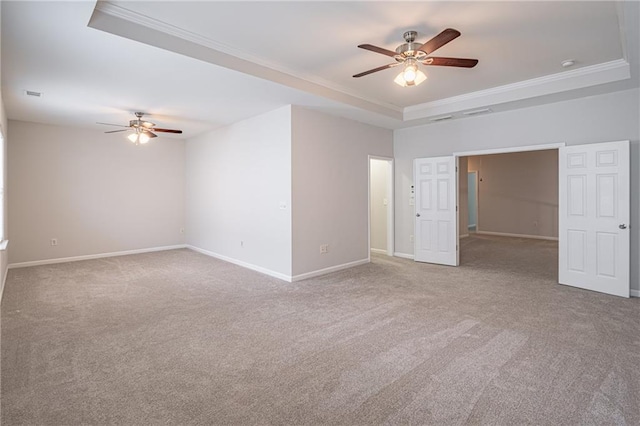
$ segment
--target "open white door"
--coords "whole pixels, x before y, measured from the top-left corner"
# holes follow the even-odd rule
[[[629,223],[630,208],[629,141],[563,147],[559,149],[559,283],[629,298],[630,290],[629,276],[630,248]]]
[[[457,156],[414,159],[415,210],[414,257],[416,261],[456,266],[460,263],[457,246],[458,242],[457,199]]]

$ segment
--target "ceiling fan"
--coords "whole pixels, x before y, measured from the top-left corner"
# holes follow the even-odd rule
[[[136,145],[145,144],[152,138],[158,137],[154,132],[162,132],[167,133],[182,134],[182,130],[159,128],[155,127],[155,124],[151,122],[143,120],[144,112],[135,112],[136,119],[128,121],[130,125],[126,126],[115,124],[98,122],[97,124],[122,127],[126,129],[107,131],[104,133],[113,133],[131,130],[135,131],[127,137],[128,139]]]
[[[477,59],[439,57],[429,56],[435,51],[461,35],[456,29],[447,28],[424,44],[415,42],[417,31],[408,31],[403,34],[405,42],[399,46],[393,51],[369,44],[364,44],[357,46],[360,48],[385,55],[394,58],[396,62],[389,64],[353,75],[354,79],[400,65],[404,65],[404,71],[398,75],[394,81],[401,86],[412,86],[417,85],[426,80],[426,75],[418,69],[418,63],[430,66],[443,66],[469,68],[475,67],[479,63]]]

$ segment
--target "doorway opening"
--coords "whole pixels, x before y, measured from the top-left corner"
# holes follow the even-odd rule
[[[368,220],[369,226],[369,253],[378,253],[393,256],[394,248],[394,213],[393,202],[394,198],[393,191],[393,158],[369,156],[369,216]]]
[[[557,192],[557,202],[531,203],[530,186],[515,192],[514,205],[506,205],[497,198],[487,201],[486,196],[504,196],[505,186],[511,185],[511,179],[492,176],[491,181],[495,185],[490,191],[483,191],[483,181],[488,182],[481,169],[478,174],[478,214],[476,230],[494,238],[519,237],[536,238],[540,240],[557,239],[557,261],[558,283],[575,287],[626,297],[630,296],[630,236],[628,230],[630,215],[630,193],[629,140],[568,146],[555,144],[458,153],[443,157],[420,158],[414,159],[415,211],[415,261],[455,266],[459,265],[460,228],[466,229],[467,214],[461,214],[458,202],[467,200],[467,193],[460,197],[460,185],[468,186],[468,179],[458,179],[458,173],[467,178],[467,164],[459,170],[459,164],[468,161],[468,157],[508,153],[523,153],[537,151],[550,151],[557,156],[557,169],[531,177],[528,172],[531,168],[526,162],[508,161],[505,167],[518,170],[521,180],[553,187]],[[503,227],[499,231],[485,230],[490,228],[483,215],[483,206],[498,210],[497,218],[489,215],[494,225]],[[549,228],[557,235],[547,235]],[[510,216],[504,213],[510,211],[517,214]],[[547,179],[551,177],[556,180],[551,183]]]
[[[464,156],[459,158],[459,204],[460,238],[469,237],[459,241],[460,264],[494,270],[501,274],[525,274],[532,282],[552,284],[558,282],[558,149],[541,150]],[[462,199],[467,199],[466,206]]]
[[[474,171],[468,170],[467,175],[467,186],[468,190],[467,203],[468,208],[467,221],[467,229],[463,235],[471,233],[476,232],[477,226],[477,209],[478,193],[477,176],[478,172]]]
[[[459,172],[458,191],[460,223],[460,236],[468,233],[558,241],[558,187],[558,149],[537,150],[464,156],[459,158]],[[462,202],[464,197],[468,203]]]

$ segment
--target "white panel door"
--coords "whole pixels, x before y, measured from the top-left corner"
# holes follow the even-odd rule
[[[457,193],[457,156],[418,159],[414,160],[415,209],[414,256],[416,261],[456,266],[459,264],[458,248]]]
[[[629,281],[630,241],[629,228],[630,208],[629,141],[563,147],[559,149],[559,283],[629,298],[630,288]]]

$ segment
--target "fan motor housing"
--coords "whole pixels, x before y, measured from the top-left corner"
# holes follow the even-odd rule
[[[418,60],[423,60],[427,56],[425,52],[418,50],[423,44],[415,41],[417,35],[417,31],[408,31],[403,34],[403,38],[407,42],[397,47],[395,50],[402,58],[414,57]],[[398,58],[395,59],[399,60]]]
[[[141,120],[142,119],[139,119],[135,120],[130,120],[129,123],[129,127],[136,128],[140,127],[149,129],[155,126],[155,124],[150,122]]]
[[[422,60],[426,58],[426,53],[422,51],[418,50],[423,44],[416,42],[412,42],[408,43],[405,43],[399,46],[395,49],[396,53],[403,58],[412,57],[416,58],[418,60]]]

